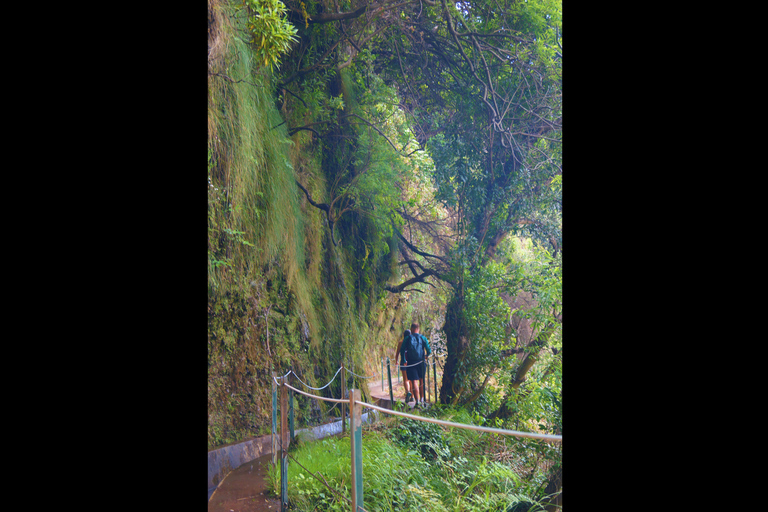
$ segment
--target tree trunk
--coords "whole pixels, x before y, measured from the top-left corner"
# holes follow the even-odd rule
[[[548,502],[545,506],[545,512],[559,512],[562,508],[562,468],[560,467],[554,472],[550,478],[546,488],[545,489],[545,494],[547,497]]]
[[[532,343],[528,345],[527,350],[532,350],[525,357],[519,366],[512,379],[511,387],[516,390],[526,380],[526,375],[537,360],[539,352],[546,346],[555,329],[555,323],[550,323],[535,339]],[[513,411],[508,407],[506,401],[502,401],[502,403],[498,410],[489,415],[488,419],[493,419],[497,417],[504,419],[509,418]]]
[[[459,363],[468,347],[469,343],[466,324],[463,313],[464,305],[463,293],[457,291],[446,307],[445,323],[443,329],[446,335],[447,358],[443,373],[443,377],[440,392],[440,401],[444,404],[453,403],[460,395],[454,387]]]

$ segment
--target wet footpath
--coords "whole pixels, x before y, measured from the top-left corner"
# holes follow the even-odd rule
[[[272,459],[271,453],[267,453],[255,459],[240,466],[228,474],[211,495],[208,502],[208,512],[256,512],[269,511],[274,512],[280,510],[280,501],[279,497],[272,496],[269,490],[268,470]]]
[[[271,437],[269,435],[226,448],[232,457],[248,460],[225,475],[226,470],[221,470],[222,480],[213,488],[209,488],[208,512],[274,512],[280,510],[280,497],[272,494],[269,488],[269,468],[272,462],[271,445]],[[311,437],[319,439],[328,435],[335,435],[341,433],[341,421],[330,424],[322,425],[312,429]],[[377,390],[372,396],[380,407],[391,408],[388,392],[384,393]],[[364,414],[363,421],[370,421],[374,418],[367,418],[368,414]],[[402,403],[402,397],[394,399]],[[256,453],[260,454],[249,461]],[[211,460],[209,451],[209,465]],[[239,448],[242,453],[237,453]]]

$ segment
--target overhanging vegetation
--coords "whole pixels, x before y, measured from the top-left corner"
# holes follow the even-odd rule
[[[407,2],[251,0],[245,3],[209,0],[208,123],[208,448],[269,432],[271,375],[293,369],[312,385],[328,382],[340,364],[366,375],[375,373],[382,357],[392,356],[404,329],[414,320],[448,352],[439,399],[487,421],[517,422],[561,434],[561,149],[561,93],[562,27],[560,2],[553,0],[451,2],[426,0]],[[339,413],[311,400],[298,400],[297,421],[307,426]],[[341,383],[335,382],[322,392],[338,398]],[[349,381],[345,388],[360,387],[367,396],[366,381]]]

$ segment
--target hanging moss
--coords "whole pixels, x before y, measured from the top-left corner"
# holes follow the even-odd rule
[[[311,122],[320,108],[328,115],[357,108],[360,90],[351,71],[322,73],[296,87],[309,104],[274,88],[272,73],[254,58],[244,35],[244,18],[237,15],[238,5],[209,0],[209,45],[211,49],[209,64],[208,259],[208,384],[209,448],[269,432],[271,425],[271,376],[293,370],[310,386],[324,386],[334,375],[342,362],[360,376],[375,373],[381,356],[390,356],[406,322],[411,322],[407,301],[384,292],[384,285],[400,272],[397,266],[397,244],[385,214],[379,219],[352,209],[337,218],[333,234],[323,213],[311,205],[296,184],[299,180],[316,201],[331,202],[335,184],[344,187],[363,169],[354,161],[358,151],[381,150],[379,136],[348,122],[335,124],[330,137],[321,140],[306,130],[288,135],[287,126]],[[301,397],[295,410],[298,425],[321,421],[333,407]],[[349,199],[367,207],[389,208],[377,194],[377,183],[363,183],[361,196]],[[377,153],[381,170],[396,174],[397,168],[385,153]],[[338,398],[341,391],[339,379],[321,393]],[[347,386],[359,386],[368,397],[367,382],[350,376]],[[322,31],[335,30],[331,25],[310,28],[322,42]]]

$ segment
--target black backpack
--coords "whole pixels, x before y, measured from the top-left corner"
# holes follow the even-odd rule
[[[410,336],[406,336],[403,342],[406,360],[409,365],[415,363],[424,359],[424,346],[420,335],[411,333]]]

